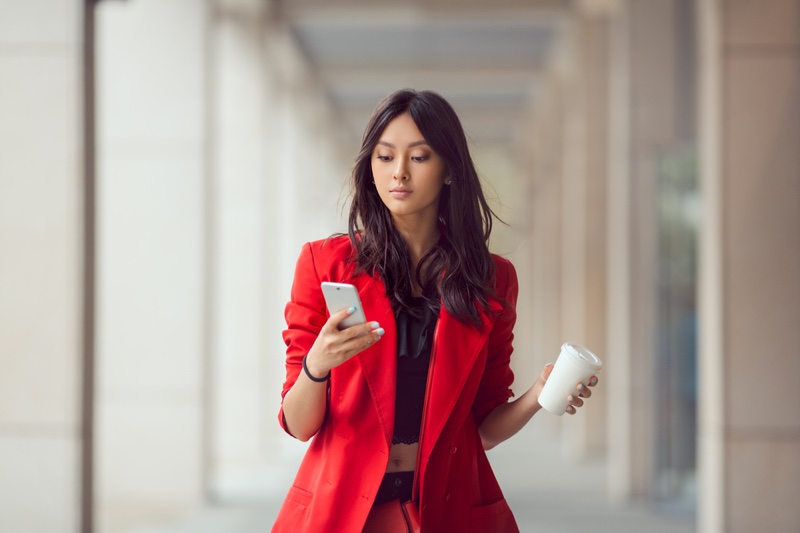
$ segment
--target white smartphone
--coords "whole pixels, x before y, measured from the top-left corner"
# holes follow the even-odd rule
[[[343,309],[354,307],[355,312],[343,320],[339,325],[339,329],[343,329],[366,322],[364,311],[356,287],[350,284],[329,282],[322,282],[321,287],[329,311],[331,315]]]

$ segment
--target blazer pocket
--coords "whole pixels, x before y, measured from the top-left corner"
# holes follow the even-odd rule
[[[299,487],[292,485],[282,505],[272,529],[272,533],[292,533],[303,530],[301,526],[306,509],[312,498],[312,493]]]
[[[312,496],[312,493],[306,490],[296,486],[292,485],[289,490],[286,500],[293,502],[300,506],[305,507],[309,504]]]
[[[479,532],[483,532],[490,531],[500,533],[513,532],[517,532],[518,528],[515,521],[512,513],[505,499],[501,499],[491,504],[473,507],[471,510],[471,523],[472,531]]]

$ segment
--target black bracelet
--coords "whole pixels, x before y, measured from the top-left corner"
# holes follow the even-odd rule
[[[309,371],[307,367],[307,363],[306,361],[307,355],[305,355],[302,360],[302,367],[306,376],[313,382],[321,383],[326,381],[330,379],[331,373],[330,370],[327,375],[322,378],[318,378],[313,376]]]

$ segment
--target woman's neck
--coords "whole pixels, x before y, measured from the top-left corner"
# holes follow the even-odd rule
[[[415,220],[411,220],[404,218],[400,219],[396,218],[394,222],[395,227],[408,248],[413,268],[415,269],[423,256],[435,246],[438,241],[440,235],[436,220],[422,220],[418,218]]]

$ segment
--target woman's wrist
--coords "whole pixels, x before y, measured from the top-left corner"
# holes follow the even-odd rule
[[[532,416],[538,412],[542,408],[538,402],[538,397],[541,389],[534,384],[518,400],[524,405],[524,410],[528,412]]]
[[[303,357],[302,364],[303,370],[307,377],[312,381],[318,383],[327,382],[330,378],[331,374],[330,370],[323,376],[321,372],[316,374],[316,370],[309,369],[308,360],[308,353]]]

